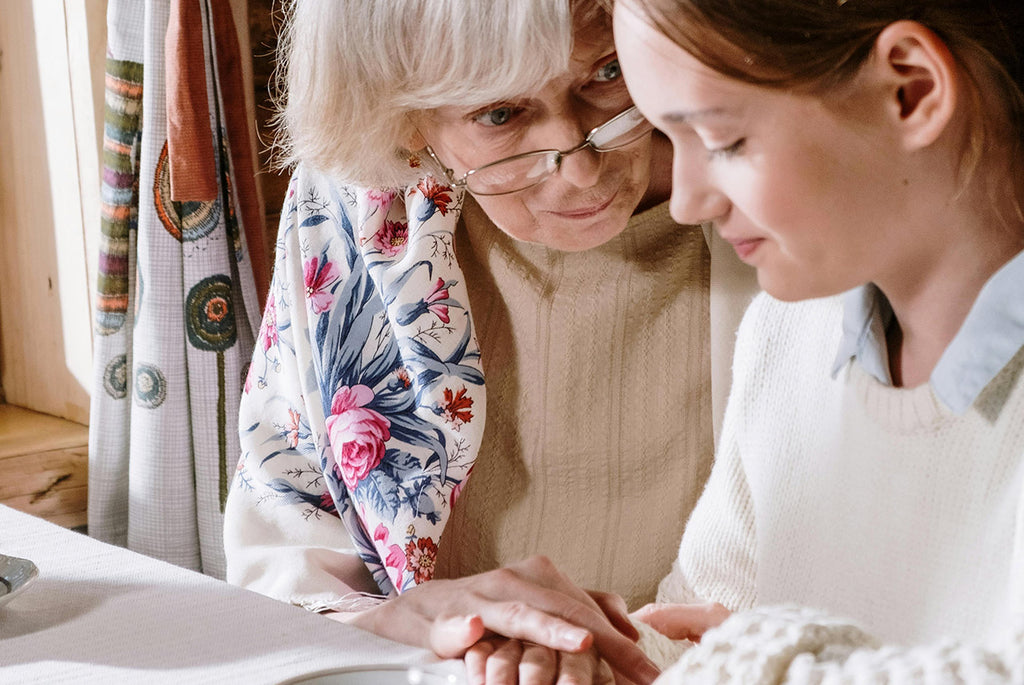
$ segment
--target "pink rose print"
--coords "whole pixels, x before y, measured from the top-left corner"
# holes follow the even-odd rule
[[[354,489],[358,483],[379,465],[385,453],[385,442],[390,439],[390,421],[378,412],[364,407],[375,398],[373,391],[365,385],[339,388],[332,399],[331,415],[325,420],[335,461],[335,472],[349,489]]]
[[[405,554],[400,545],[393,544],[388,547],[388,553],[385,558],[385,565],[398,571],[405,567],[407,560]],[[399,573],[394,575],[393,581],[396,586],[398,586]]]
[[[382,252],[386,257],[393,257],[399,253],[406,244],[408,237],[408,225],[404,222],[386,220],[381,228],[373,237],[373,243],[374,247]]]
[[[431,293],[430,292],[424,300],[428,310],[437,316],[439,320],[446,324],[450,322],[448,310],[448,306],[444,304],[437,304],[438,301],[448,300],[449,296],[449,292],[445,282],[442,278],[438,278]]]
[[[313,312],[319,314],[329,309],[333,301],[333,295],[328,288],[340,277],[338,271],[334,263],[327,260],[321,265],[318,256],[306,261],[304,268],[304,280],[306,291],[306,297]]]
[[[271,346],[278,344],[278,332],[276,322],[276,303],[272,292],[268,297],[264,313],[260,334],[260,338],[264,352],[268,351]]]
[[[285,427],[286,431],[286,437],[291,448],[296,448],[299,440],[300,414],[292,409],[288,409],[289,419]]]
[[[393,190],[388,190],[368,189],[367,196],[370,205],[376,208],[376,209],[388,210],[398,194]]]
[[[320,501],[320,509],[334,516],[339,517],[334,499],[329,491],[325,491],[321,494]]]
[[[382,524],[378,524],[374,532],[373,537],[374,541],[381,543],[378,548],[387,550],[384,560],[387,573],[393,584],[397,587],[400,586],[401,572],[405,567],[407,562],[405,554],[400,546],[396,544],[388,545],[389,533],[386,527]]]
[[[473,466],[472,465],[461,481],[458,482],[453,488],[450,495],[449,502],[450,507],[454,508],[457,501],[461,496],[463,489],[473,470]]]
[[[450,495],[449,503],[450,507],[454,507],[457,501],[461,495],[464,485],[465,479],[456,484],[453,488]]]

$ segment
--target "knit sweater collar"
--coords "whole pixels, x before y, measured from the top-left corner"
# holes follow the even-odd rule
[[[961,327],[941,357],[930,377],[931,388],[945,407],[956,414],[964,414],[985,388],[1024,345],[1024,251],[1002,267],[986,282]],[[885,385],[891,385],[885,331],[892,321],[893,313],[883,293],[874,284],[867,284],[843,294],[843,324],[841,340],[832,372],[834,377],[852,359],[866,372]]]

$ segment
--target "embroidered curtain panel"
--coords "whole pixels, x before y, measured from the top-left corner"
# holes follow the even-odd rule
[[[238,41],[229,3],[223,0],[109,0],[101,252],[96,297],[94,380],[90,425],[88,522],[90,535],[178,565],[223,578],[222,517],[224,499],[238,460],[237,409],[268,282],[264,219],[257,198]]]

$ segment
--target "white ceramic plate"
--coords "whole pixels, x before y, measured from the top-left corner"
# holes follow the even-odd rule
[[[311,674],[287,681],[280,685],[463,685],[463,680],[455,675],[417,666],[382,665],[345,668]]]
[[[0,554],[0,606],[16,596],[29,585],[38,575],[38,570],[34,563],[26,559]]]

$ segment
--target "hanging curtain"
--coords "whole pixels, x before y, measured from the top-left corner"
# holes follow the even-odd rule
[[[109,0],[102,226],[95,326],[94,386],[90,422],[88,528],[90,535],[179,565],[223,578],[222,507],[238,459],[237,408],[269,278],[262,215],[257,196],[237,36],[228,0]]]

